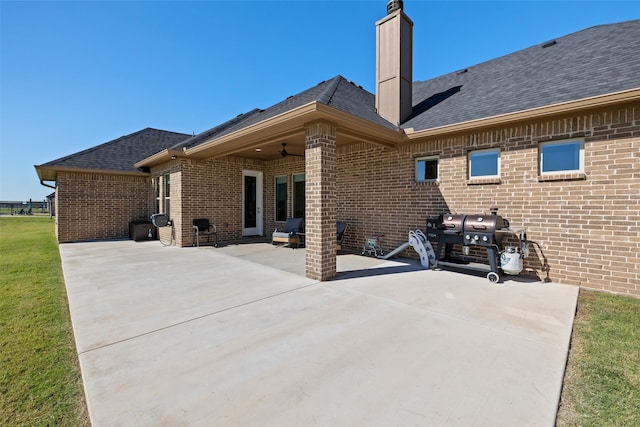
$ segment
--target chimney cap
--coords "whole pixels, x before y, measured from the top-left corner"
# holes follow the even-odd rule
[[[391,14],[396,11],[398,10],[402,10],[403,8],[403,1],[401,0],[389,0],[387,4],[387,15]]]

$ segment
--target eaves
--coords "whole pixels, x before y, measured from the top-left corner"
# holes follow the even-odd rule
[[[640,101],[640,88],[622,91],[566,102],[504,114],[458,123],[416,131],[412,128],[404,128],[408,140],[415,140],[477,130],[507,124],[544,118],[598,108],[635,101]]]

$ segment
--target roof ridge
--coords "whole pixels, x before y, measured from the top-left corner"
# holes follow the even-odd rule
[[[192,144],[199,141],[199,140],[208,138],[208,137],[221,132],[230,127],[242,120],[262,111],[264,111],[258,108],[255,108],[245,113],[242,113],[212,128],[206,130],[196,135],[190,137],[181,142],[170,147],[169,149],[177,149],[187,147]]]
[[[337,75],[331,79],[327,82],[327,86],[320,94],[317,99],[318,102],[322,102],[326,105],[329,105],[341,82],[345,80],[343,76]]]
[[[83,154],[90,153],[94,151],[98,150],[108,145],[114,144],[126,138],[130,138],[148,131],[153,131],[166,133],[170,133],[178,135],[183,135],[188,136],[188,134],[184,134],[177,132],[168,131],[147,127],[140,130],[134,132],[130,134],[123,135],[114,139],[80,151],[75,153],[70,154],[43,164],[44,165],[52,165],[69,159]]]
[[[166,133],[170,133],[178,135],[182,135],[189,136],[189,134],[181,132],[170,131],[162,129],[148,127],[138,131],[126,136],[130,136],[140,132],[150,130]]]

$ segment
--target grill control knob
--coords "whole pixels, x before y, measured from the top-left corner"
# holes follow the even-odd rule
[[[479,236],[477,235],[475,235],[473,239],[476,241],[480,240],[479,239]]]
[[[467,240],[471,240],[471,236],[467,234],[466,236],[465,234],[465,239]]]
[[[487,242],[488,241],[488,237],[487,236],[483,236],[482,238],[483,242]]]

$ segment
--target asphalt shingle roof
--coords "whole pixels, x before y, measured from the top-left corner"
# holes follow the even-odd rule
[[[264,110],[254,109],[195,136],[172,147],[172,149],[189,148],[266,120],[313,102],[318,102],[335,108],[391,129],[398,128],[378,115],[375,110],[375,99],[374,95],[339,75],[329,80],[324,81],[309,89],[288,98]]]
[[[517,52],[426,81],[413,83],[413,115],[400,127],[421,130],[571,101],[640,87],[640,20],[624,22],[593,27],[539,44]]]
[[[593,27],[498,58],[429,80],[413,82],[413,115],[399,127],[413,129],[417,131],[443,126],[631,89],[640,88],[640,20],[624,22]],[[133,164],[165,149],[190,148],[282,114],[312,102],[318,102],[393,130],[398,127],[379,116],[375,110],[375,95],[339,75],[265,109],[253,109],[195,136],[149,128],[42,165],[106,170],[135,171]]]
[[[178,142],[187,139],[189,135],[150,128],[146,128],[139,131],[73,154],[51,161],[41,166],[49,166],[118,171],[137,171],[134,163],[170,147]]]
[[[399,127],[421,130],[530,109],[640,87],[640,20],[593,27],[452,73],[429,80],[413,82],[413,115]],[[391,129],[398,129],[375,112],[375,95],[339,75],[270,107],[265,110],[255,109],[178,144],[172,148],[189,148],[286,112],[311,102],[319,102]]]

